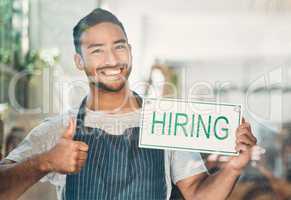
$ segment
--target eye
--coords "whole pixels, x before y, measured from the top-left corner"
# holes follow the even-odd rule
[[[94,54],[101,53],[102,51],[102,49],[96,49],[90,53]]]
[[[126,45],[124,44],[119,44],[118,46],[117,44],[115,48],[118,49],[125,49],[126,47]]]

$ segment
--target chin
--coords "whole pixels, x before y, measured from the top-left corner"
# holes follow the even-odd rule
[[[112,85],[114,84],[106,84],[102,83],[98,82],[100,83],[95,83],[95,87],[99,88],[97,89],[102,89],[103,91],[112,92],[118,92],[124,88],[126,84],[126,82],[124,82],[120,84]]]

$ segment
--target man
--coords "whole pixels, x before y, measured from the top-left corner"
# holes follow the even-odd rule
[[[78,22],[74,29],[74,41],[76,52],[74,59],[77,67],[88,75],[90,92],[83,101],[78,112],[76,123],[72,120],[56,118],[48,121],[33,129],[19,147],[10,153],[2,163],[0,171],[0,199],[15,199],[35,183],[42,178],[56,185],[59,199],[136,199],[140,200],[157,199],[169,199],[171,188],[171,181],[175,183],[181,192],[185,199],[225,199],[230,193],[237,179],[250,159],[251,148],[256,144],[256,138],[252,135],[249,123],[243,122],[237,130],[237,141],[236,150],[240,152],[239,157],[234,157],[215,175],[209,176],[199,153],[180,152],[138,148],[139,118],[141,103],[142,99],[128,88],[127,82],[132,66],[132,56],[126,33],[122,24],[112,13],[102,9],[96,9]],[[69,126],[65,131],[61,130],[62,126],[61,120],[69,121]]]

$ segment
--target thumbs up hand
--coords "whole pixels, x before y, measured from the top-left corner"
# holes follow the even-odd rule
[[[68,127],[56,145],[52,149],[45,153],[44,152],[43,158],[45,165],[44,165],[47,172],[56,172],[64,174],[73,173],[79,172],[85,163],[87,158],[88,146],[86,143],[78,141],[74,141],[73,138],[75,130],[76,125],[75,120],[71,119]]]

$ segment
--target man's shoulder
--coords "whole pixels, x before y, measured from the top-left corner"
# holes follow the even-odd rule
[[[68,125],[70,118],[74,118],[76,117],[76,113],[73,111],[68,111],[68,112],[58,115],[50,117],[45,118],[39,125],[35,127],[30,131],[30,135],[39,136],[49,135],[52,136],[57,136],[61,134],[66,128]]]
[[[6,159],[11,160],[16,162],[20,162],[29,157],[49,150],[54,146],[66,128],[69,120],[72,115],[71,113],[67,113],[53,117],[47,118],[44,120],[37,126],[31,130],[25,138],[14,150],[10,152]]]

